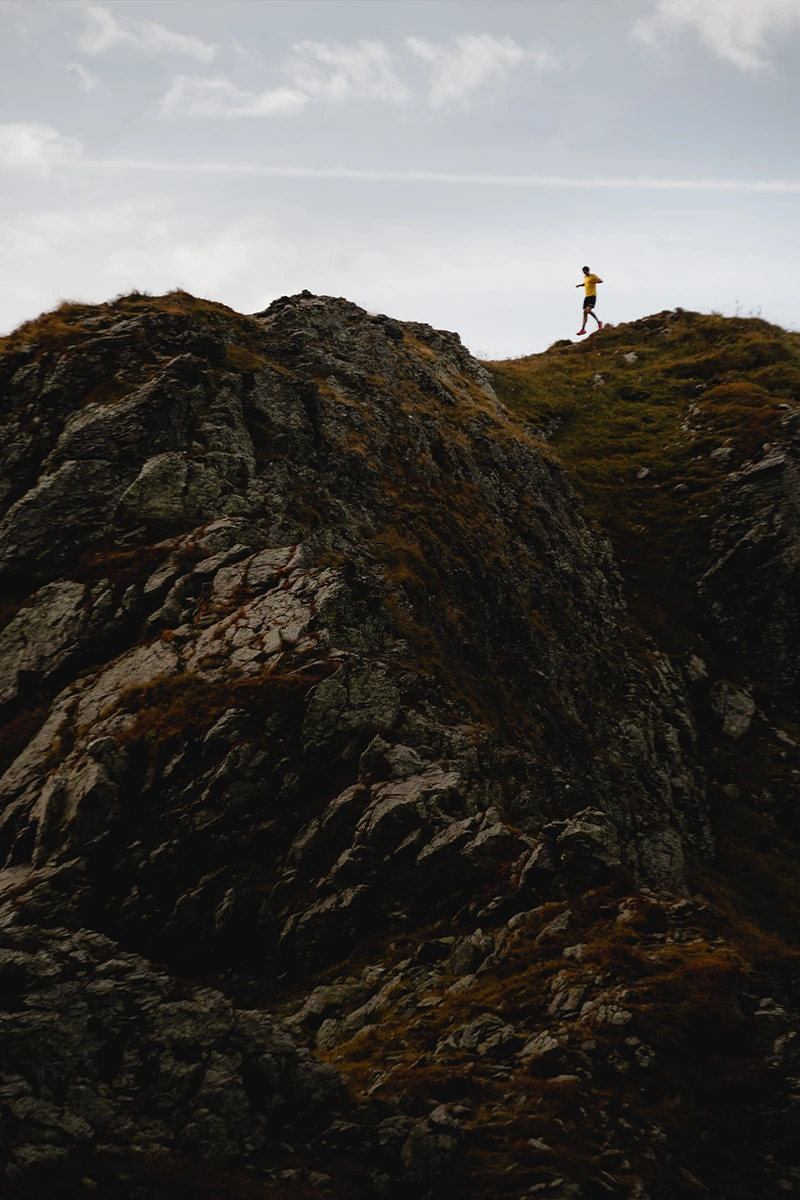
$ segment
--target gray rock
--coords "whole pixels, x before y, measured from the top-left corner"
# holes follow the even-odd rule
[[[749,693],[726,680],[719,680],[711,689],[708,699],[708,707],[718,721],[725,736],[734,741],[743,737],[749,731],[757,706]]]
[[[533,890],[544,896],[548,895],[556,878],[557,866],[549,842],[541,842],[536,845],[527,859],[520,875],[519,886],[522,891]]]
[[[547,1031],[542,1031],[527,1041],[519,1051],[517,1056],[524,1062],[551,1064],[554,1070],[561,1062],[564,1049],[560,1041]]]
[[[326,985],[315,988],[298,1011],[286,1020],[287,1029],[307,1028],[318,1029],[333,1015],[356,1007],[368,996],[371,990],[369,983],[355,982],[351,983]]]
[[[702,682],[708,679],[708,672],[705,662],[698,656],[693,654],[687,659],[686,668],[686,673],[689,680],[693,683]]]
[[[410,1133],[415,1128],[415,1122],[413,1118],[401,1115],[385,1118],[379,1125],[377,1131],[378,1142],[382,1149],[398,1159]]]
[[[595,809],[585,809],[570,819],[555,841],[560,858],[560,868],[574,881],[586,886],[617,871],[621,865],[620,852],[615,832],[602,811]]]
[[[514,1027],[493,1014],[486,1013],[476,1019],[456,1029],[440,1041],[436,1048],[436,1054],[443,1054],[454,1051],[462,1051],[475,1054],[480,1057],[509,1058],[522,1041]]]
[[[651,886],[675,892],[681,892],[685,887],[686,863],[681,838],[675,830],[667,828],[649,830],[641,834],[636,841],[637,864],[641,876],[649,881]]]
[[[0,634],[0,704],[6,703],[18,694],[20,674],[37,675],[45,679],[73,654],[89,621],[89,613],[81,606],[87,590],[84,584],[68,581],[51,583],[34,594],[31,604],[23,607]]]
[[[411,1182],[418,1183],[430,1181],[441,1175],[457,1156],[462,1136],[459,1122],[451,1116],[444,1105],[439,1105],[425,1121],[418,1123],[410,1132],[401,1151],[401,1159],[405,1177]]]
[[[480,929],[476,929],[474,933],[466,936],[457,942],[447,962],[448,973],[458,977],[473,974],[481,964],[494,949],[494,941]]]
[[[278,580],[279,572],[287,568],[295,552],[296,547],[290,546],[264,550],[254,556],[248,567],[247,576],[247,583],[251,588],[265,589],[273,585]]]
[[[41,1160],[36,1151],[43,1124],[51,1131],[51,1148],[66,1157],[75,1147],[110,1140],[158,1153],[171,1152],[173,1144],[183,1144],[195,1154],[219,1161],[245,1158],[267,1140],[285,1137],[285,1128],[296,1120],[309,1131],[346,1099],[338,1073],[295,1046],[281,1025],[260,1012],[237,1011],[217,992],[185,986],[135,955],[123,954],[113,942],[98,935],[46,931],[27,926],[16,932],[6,930],[0,938],[0,977],[6,981],[0,1006],[0,1078],[20,1081],[15,1091],[0,1089],[4,1153],[24,1170]],[[147,1070],[153,1082],[144,1090],[136,1083]],[[18,1002],[22,990],[26,998],[24,1008]]]
[[[185,453],[173,451],[154,456],[146,460],[137,477],[120,498],[117,512],[120,519],[125,523],[147,521],[170,523],[178,522],[184,515],[183,497],[188,473],[188,463]]]
[[[241,737],[247,721],[247,711],[243,709],[229,708],[223,714],[205,735],[203,741],[206,746],[217,744],[231,746]]]
[[[800,652],[795,634],[800,613],[797,580],[800,563],[800,510],[796,501],[800,484],[800,420],[795,412],[782,421],[782,445],[772,446],[760,461],[728,476],[724,484],[712,533],[710,564],[699,584],[699,593],[707,615],[717,633],[732,650],[745,655],[769,685],[790,689],[800,676]]]
[[[322,746],[336,735],[362,733],[388,732],[394,725],[399,714],[400,693],[396,685],[390,681],[386,667],[353,669],[345,668],[315,688],[307,710],[303,733],[307,748]]]
[[[251,555],[250,547],[241,543],[237,543],[232,546],[220,551],[196,564],[193,573],[200,578],[207,578],[213,576],[222,568],[237,563]]]
[[[453,821],[443,828],[419,853],[416,860],[418,868],[425,872],[441,872],[447,874],[464,868],[466,861],[464,851],[475,831],[476,818],[467,818],[461,821]]]
[[[481,871],[489,871],[495,869],[502,863],[507,862],[518,856],[523,846],[513,832],[502,821],[497,821],[482,829],[464,848],[463,853],[470,862]]]
[[[557,937],[567,929],[572,919],[572,913],[568,908],[552,920],[540,931],[535,940],[537,944],[539,944],[553,938]]]

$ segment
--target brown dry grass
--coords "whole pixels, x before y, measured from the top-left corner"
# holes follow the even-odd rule
[[[610,1114],[616,1142],[632,1166],[612,1173],[630,1188],[641,1178],[657,1200],[684,1195],[683,1177],[649,1161],[637,1130],[660,1126],[667,1134],[677,1162],[698,1172],[712,1189],[717,1178],[726,1197],[748,1197],[761,1175],[746,1136],[750,1102],[767,1083],[744,1038],[738,998],[752,971],[726,918],[698,907],[676,925],[664,906],[612,886],[592,891],[573,904],[568,932],[538,945],[535,938],[563,906],[547,905],[522,929],[501,965],[477,979],[468,993],[447,994],[448,978],[428,989],[440,1002],[421,1011],[403,988],[369,1028],[324,1055],[342,1071],[356,1098],[378,1083],[376,1096],[392,1099],[413,1115],[425,1116],[434,1102],[469,1106],[467,1152],[448,1178],[448,1185],[458,1196],[518,1195],[547,1175],[544,1168],[559,1170],[595,1195],[599,1153],[608,1143]],[[594,1078],[553,1079],[519,1066],[512,1078],[494,1076],[494,1060],[462,1053],[433,1055],[440,1038],[484,1013],[496,1014],[526,1036],[559,1024],[547,1014],[553,976],[562,971],[568,984],[601,976],[589,995],[624,989],[623,1007],[633,1014],[632,1022],[621,1030],[588,1021],[582,1034],[572,1025],[574,1043],[588,1036],[596,1042]],[[655,1051],[657,1068],[622,1074],[601,1063],[633,1033]],[[564,942],[585,944],[585,959],[579,964],[560,956]],[[742,1139],[735,1152],[736,1167],[720,1152],[734,1132]],[[540,1137],[551,1147],[544,1158],[528,1141]],[[698,1129],[705,1129],[708,1143],[697,1144]],[[397,944],[396,954],[406,954],[411,945]]]
[[[52,310],[23,323],[0,341],[0,354],[34,344],[39,353],[57,352],[108,330],[116,321],[144,314],[160,313],[194,318],[213,326],[223,320],[227,328],[233,324],[241,338],[241,344],[232,347],[233,355],[243,362],[249,344],[258,340],[262,328],[257,321],[220,303],[193,296],[181,289],[176,289],[159,296],[134,291],[102,304],[95,305],[74,301],[63,301]],[[232,363],[233,369],[243,370],[259,369],[252,365],[253,359],[247,358],[247,366]]]
[[[277,712],[286,715],[295,710],[301,711],[307,691],[333,671],[334,666],[290,674],[268,674],[240,679],[210,681],[188,674],[162,678],[125,690],[115,708],[136,714],[134,722],[119,738],[123,742],[147,746],[152,762],[164,764],[176,746],[196,743],[226,710],[236,707],[263,718]]]

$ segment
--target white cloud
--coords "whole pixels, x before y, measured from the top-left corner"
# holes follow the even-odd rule
[[[633,27],[633,37],[652,46],[658,44],[663,35],[691,31],[717,56],[746,71],[756,71],[768,65],[767,51],[769,41],[790,29],[792,25],[800,25],[800,0],[656,0],[656,10],[651,16],[638,20]]]
[[[63,136],[50,126],[39,122],[0,124],[0,168],[47,177],[51,172],[53,167],[74,159],[82,150],[79,142]]]
[[[89,55],[100,55],[115,46],[123,45],[129,46],[144,52],[182,54],[207,63],[212,61],[217,53],[217,47],[206,43],[194,35],[177,33],[153,22],[129,22],[123,25],[104,7],[89,4],[82,9],[86,19],[86,27],[76,40],[78,47]]]
[[[258,92],[240,89],[222,76],[209,79],[195,76],[181,75],[174,78],[168,91],[160,102],[160,115],[166,117],[178,115],[232,118],[257,116],[288,115],[298,112],[308,103],[308,96],[294,89],[283,87]]]
[[[623,192],[638,191],[768,195],[800,194],[800,178],[744,178],[734,179],[648,176],[554,175],[468,171],[445,171],[407,167],[394,168],[363,166],[351,167],[342,165],[326,167],[275,165],[254,162],[198,161],[177,161],[171,158],[157,159],[96,159],[82,158],[73,164],[81,168],[113,174],[124,171],[136,174],[172,175],[176,176],[207,175],[295,180],[303,179],[353,181],[368,183],[427,184],[446,184],[456,186],[513,189],[519,188],[570,191]]]
[[[285,68],[293,86],[315,99],[329,101],[342,101],[352,99],[376,99],[394,103],[405,103],[412,97],[409,89],[395,73],[392,54],[383,42],[362,40],[352,45],[303,41],[292,46],[293,54]]]
[[[257,91],[240,89],[228,79],[181,75],[174,79],[160,106],[161,115],[221,116],[228,117],[259,116],[298,112],[311,101],[337,103],[355,100],[376,100],[393,104],[405,104],[412,100],[412,91],[395,70],[395,58],[384,42],[363,39],[354,44],[326,43],[306,40],[295,44],[283,69],[291,86]],[[416,57],[431,65],[429,100],[436,107],[464,100],[480,88],[501,82],[510,71],[526,62],[541,70],[558,64],[549,51],[542,48],[526,49],[509,38],[498,39],[488,34],[457,36],[448,47],[417,38],[406,38],[406,45]]]
[[[81,90],[88,94],[98,86],[99,82],[99,78],[88,71],[82,64],[76,63],[63,64],[67,70],[74,72],[77,77]]]
[[[497,85],[515,68],[526,62],[540,70],[557,65],[554,57],[545,48],[526,49],[508,37],[500,38],[485,34],[463,34],[456,37],[450,45],[440,45],[415,37],[406,38],[406,44],[417,57],[430,64],[433,69],[430,88],[430,101],[436,107],[459,102],[463,103],[477,90],[492,84]]]
[[[361,41],[351,46],[305,41],[294,45],[285,70],[291,85],[257,91],[240,88],[224,77],[206,78],[186,75],[176,76],[160,104],[161,116],[237,117],[287,115],[299,112],[312,101],[339,102],[355,99],[372,99],[401,104],[410,99],[411,93],[395,74],[390,53],[382,42]]]

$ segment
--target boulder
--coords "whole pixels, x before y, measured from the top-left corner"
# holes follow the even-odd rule
[[[483,961],[491,954],[494,948],[494,941],[480,929],[476,929],[474,933],[466,936],[457,942],[447,962],[447,969],[450,974],[457,977],[474,974]]]
[[[587,887],[612,877],[621,867],[620,850],[615,831],[602,811],[592,808],[583,810],[570,819],[556,839],[556,849],[559,856],[560,869],[573,886]]]
[[[173,451],[154,456],[146,460],[136,478],[120,498],[117,512],[120,519],[126,523],[149,521],[157,523],[176,523],[184,516],[183,496],[188,472],[188,462],[185,454]]]
[[[733,741],[741,739],[750,729],[757,706],[748,691],[725,680],[718,680],[711,689],[707,701],[708,707],[725,737]]]
[[[457,1155],[462,1138],[461,1128],[457,1119],[452,1116],[444,1105],[438,1105],[426,1120],[419,1122],[408,1135],[401,1152],[401,1160],[404,1174],[410,1183],[424,1183],[441,1176]]]
[[[45,678],[74,655],[91,616],[83,604],[87,589],[84,584],[65,580],[51,583],[35,593],[29,604],[22,607],[0,634],[0,705],[17,697],[22,676]]]

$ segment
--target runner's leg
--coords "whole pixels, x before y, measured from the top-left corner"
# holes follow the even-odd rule
[[[587,317],[589,310],[584,302],[583,311],[583,317],[581,329],[579,332],[585,332]]]

